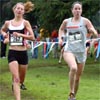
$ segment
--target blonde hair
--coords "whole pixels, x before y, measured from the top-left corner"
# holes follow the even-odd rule
[[[35,8],[33,3],[30,1],[26,1],[28,2],[24,3],[25,11],[25,13],[28,13],[32,11],[33,9],[34,11],[34,7]]]
[[[13,11],[15,9],[18,4],[20,4],[24,6],[25,13],[28,13],[34,10],[34,8],[35,8],[33,3],[30,1],[28,1],[25,3],[20,2],[15,5],[14,4]]]

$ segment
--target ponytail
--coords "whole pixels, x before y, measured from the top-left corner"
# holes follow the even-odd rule
[[[33,9],[34,11],[34,4],[30,1],[26,1],[28,2],[24,3],[25,11],[25,13],[28,13],[32,11]]]

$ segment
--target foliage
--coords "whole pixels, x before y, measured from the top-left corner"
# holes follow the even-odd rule
[[[60,25],[62,22],[62,20],[71,16],[72,16],[71,13],[71,7],[72,3],[76,1],[77,0],[31,0],[35,5],[35,10],[30,13],[25,15],[26,16],[24,17],[30,21],[32,25],[36,25],[36,24],[41,27],[40,28],[44,27],[46,29],[51,33],[52,30],[54,29],[58,29]],[[81,1],[83,4],[83,16],[87,17],[88,18],[94,22],[94,24],[99,25],[100,25],[98,20],[100,16],[100,15],[97,17],[96,18],[97,19],[95,23],[93,20],[94,19],[95,19],[95,16],[100,9],[100,4],[99,6],[100,1],[98,0],[95,1],[91,0],[78,0]],[[13,5],[17,2],[23,1],[21,2],[25,2],[28,0],[10,0],[10,2],[4,3],[3,4],[2,9],[3,7],[2,12],[3,12],[2,17],[2,21],[13,18],[13,14],[11,10]]]
[[[67,18],[71,16],[71,6],[74,1],[77,1],[75,0],[70,0],[72,1],[68,0],[46,0],[48,1],[44,0],[41,0],[41,3],[37,0],[36,5],[36,11],[35,15],[39,15],[37,19],[38,20],[38,24],[43,27],[44,27],[50,31],[51,31],[55,28],[58,29],[63,19]],[[83,5],[83,16],[84,16],[90,19],[91,20],[93,19],[94,15],[98,12],[100,8],[99,4],[99,0],[96,0],[95,2],[92,0],[80,0],[78,1],[82,1]],[[96,22],[98,22],[97,20]],[[43,2],[44,1],[46,2]]]

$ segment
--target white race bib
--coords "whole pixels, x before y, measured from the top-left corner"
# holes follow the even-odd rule
[[[80,32],[77,32],[73,33],[69,33],[69,41],[71,42],[78,41],[82,41],[82,36]]]
[[[12,35],[14,34],[10,34],[10,45],[18,45],[22,46],[23,44],[23,38],[21,37],[17,37]]]

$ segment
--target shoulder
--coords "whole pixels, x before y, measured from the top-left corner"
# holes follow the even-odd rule
[[[63,22],[63,24],[67,24],[70,19],[71,21],[71,18],[67,18],[69,19],[64,19]]]
[[[26,27],[30,27],[31,26],[29,21],[28,20],[24,20],[24,26]]]
[[[2,26],[2,29],[8,29],[10,21],[11,20],[7,20],[7,22],[6,20]]]
[[[83,17],[81,18],[85,21],[89,21],[89,19],[85,17]]]
[[[10,20],[6,20],[8,21],[5,21],[4,25],[8,26],[10,22]]]
[[[83,20],[85,24],[91,23],[91,22],[88,18],[82,17]]]
[[[70,18],[66,19],[65,19],[62,21],[67,23],[70,19],[71,21],[71,18]]]
[[[26,25],[30,23],[29,22],[28,20],[24,20],[24,24]]]

